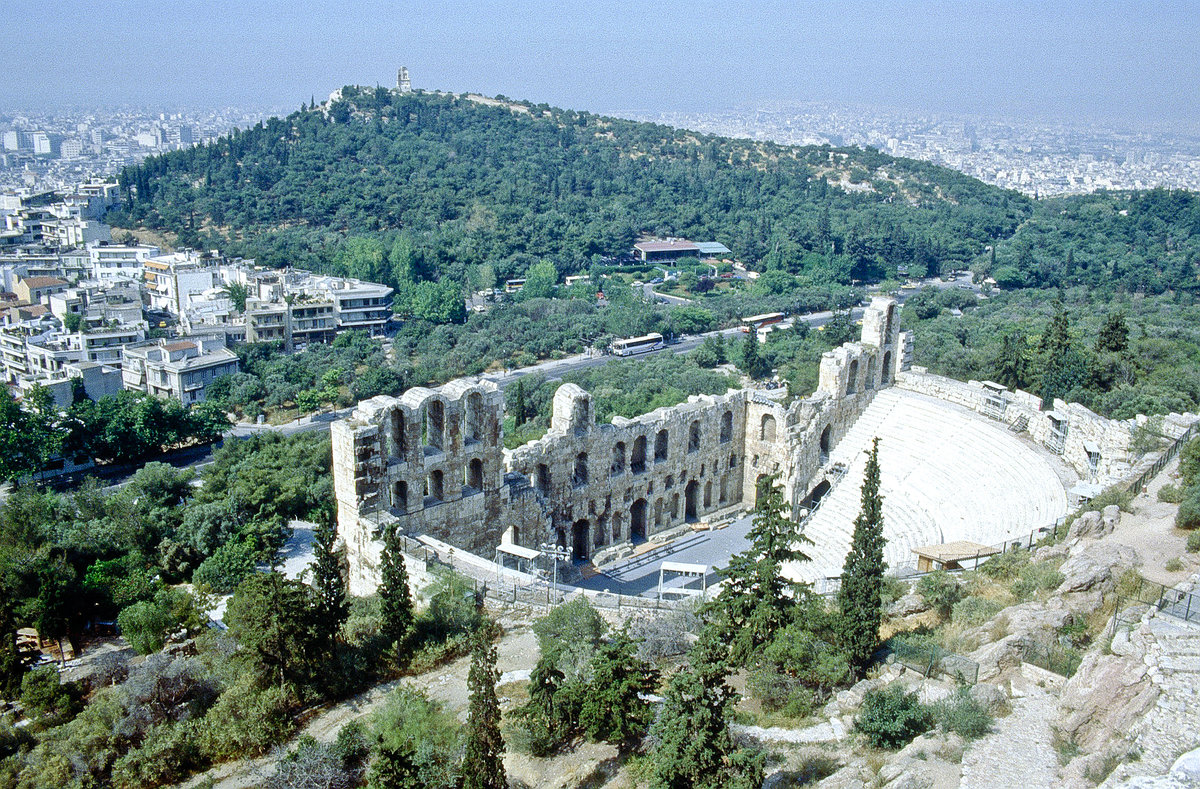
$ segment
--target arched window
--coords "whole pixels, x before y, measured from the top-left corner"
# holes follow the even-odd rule
[[[406,481],[397,481],[393,488],[393,507],[402,514],[408,512],[408,486]]]
[[[428,477],[427,482],[428,496],[440,502],[444,500],[444,473],[440,470],[434,470]]]
[[[727,443],[732,440],[733,426],[733,415],[731,411],[727,411],[722,414],[719,438],[720,443]]]
[[[846,394],[848,395],[857,392],[857,381],[859,369],[859,363],[857,359],[853,359],[850,363],[848,370],[848,375],[846,387]]]
[[[667,429],[659,430],[655,438],[654,459],[657,462],[665,461],[668,456],[668,449],[669,435]]]
[[[390,417],[389,444],[389,455],[395,457],[403,457],[407,449],[407,443],[405,435],[405,420],[404,413],[400,408],[396,408],[391,411]]]
[[[444,404],[438,400],[431,400],[425,410],[425,419],[424,432],[426,445],[439,450],[444,449],[445,419]]]
[[[701,425],[699,420],[696,420],[691,423],[689,431],[688,452],[691,453],[696,452],[700,449],[701,431]]]
[[[466,413],[465,417],[466,425],[465,435],[467,441],[474,442],[484,440],[485,420],[484,400],[480,392],[471,392],[466,399]]]
[[[883,342],[887,344],[891,343],[895,324],[896,309],[895,305],[890,305],[887,310],[886,319],[885,332]]]
[[[544,496],[550,496],[551,478],[549,467],[545,464],[538,464],[536,470],[536,482],[537,490]]]
[[[821,463],[827,462],[831,447],[831,426],[826,425],[821,434],[819,445]]]
[[[776,421],[773,415],[769,414],[764,414],[761,421],[760,434],[760,440],[765,441],[774,441],[776,438]]]
[[[639,436],[634,442],[630,462],[631,471],[636,474],[645,472],[646,468],[646,436]]]
[[[610,475],[615,476],[624,473],[626,460],[626,445],[622,442],[616,442],[612,451],[612,458],[610,468]]]
[[[588,480],[588,461],[586,452],[581,452],[577,454],[574,463],[574,467],[572,481],[573,487],[581,487],[587,484]]]
[[[886,384],[891,382],[892,378],[892,351],[888,351],[884,353],[881,375],[881,383]]]
[[[465,484],[469,487],[479,491],[483,490],[483,464],[480,459],[476,458],[470,461],[466,469]]]

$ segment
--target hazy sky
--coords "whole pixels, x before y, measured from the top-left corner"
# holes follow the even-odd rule
[[[1153,3],[1044,0],[1040,2],[686,2],[394,2],[276,2],[272,0],[165,0],[161,2],[5,0],[0,29],[0,108],[111,104],[296,106],[346,83],[393,85],[396,66],[408,65],[415,87],[500,94],[586,110],[711,110],[777,100],[852,102],[918,110],[1195,125],[1200,111],[1200,2]]]

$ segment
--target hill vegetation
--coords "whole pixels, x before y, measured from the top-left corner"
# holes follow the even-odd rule
[[[229,135],[211,144],[157,156],[120,173],[123,207],[109,216],[114,225],[163,230],[183,244],[227,249],[273,266],[294,265],[397,284],[444,279],[475,285],[524,274],[538,261],[551,260],[561,273],[579,272],[627,250],[644,233],[720,240],[745,262],[800,274],[815,284],[884,278],[902,265],[919,274],[966,266],[995,241],[1009,237],[1033,211],[1032,202],[947,169],[857,148],[797,147],[723,138],[541,105],[486,103],[467,97],[346,87],[338,100]]]

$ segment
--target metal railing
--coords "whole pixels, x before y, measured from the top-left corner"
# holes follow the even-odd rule
[[[1117,595],[1111,630],[1114,634],[1119,624],[1132,624],[1134,620],[1126,613],[1134,606],[1144,605],[1153,608],[1158,612],[1191,623],[1200,624],[1200,595],[1194,590],[1190,591],[1182,590],[1151,581],[1139,575],[1136,588]]]
[[[1200,433],[1200,422],[1193,422],[1180,436],[1173,440],[1154,463],[1133,481],[1129,484],[1127,490],[1134,495],[1138,495],[1144,490],[1147,483],[1161,472],[1164,467],[1177,456],[1183,445]]]
[[[895,657],[896,661],[928,678],[935,675],[944,675],[964,684],[974,684],[978,681],[979,667],[978,663],[961,655],[947,651],[937,646],[925,646],[907,643],[901,639],[888,644],[888,648]]]

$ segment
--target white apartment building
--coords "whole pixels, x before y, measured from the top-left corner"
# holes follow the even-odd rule
[[[224,261],[217,252],[198,253],[192,250],[185,250],[180,252],[149,257],[144,263],[144,277],[151,307],[168,311],[175,315],[185,315],[191,304],[192,298],[216,287],[218,283],[218,267]]]
[[[207,388],[216,378],[237,373],[240,363],[236,354],[224,346],[224,338],[219,336],[150,341],[125,347],[122,376],[125,389],[137,390],[165,399],[175,399],[187,405],[206,400]]]
[[[125,279],[142,280],[144,276],[144,262],[151,257],[159,255],[161,250],[157,246],[145,245],[123,245],[101,242],[94,242],[87,245],[92,278],[105,283]]]

